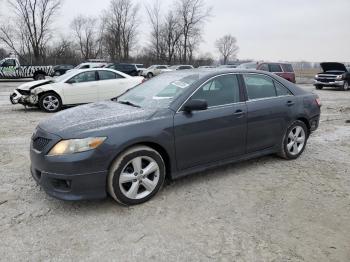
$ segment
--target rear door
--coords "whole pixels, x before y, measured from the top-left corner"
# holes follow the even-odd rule
[[[232,74],[215,77],[200,87],[189,99],[203,99],[207,101],[208,105],[208,109],[203,111],[195,111],[189,114],[180,110],[174,117],[175,141],[177,162],[178,168],[181,170],[225,159],[244,154],[246,143],[246,103],[241,101],[239,84],[237,75]]]
[[[123,77],[119,74],[106,70],[98,70],[99,80],[97,84],[98,86],[98,93],[99,101],[107,100],[116,97],[120,95],[132,87],[132,79]]]
[[[89,71],[83,72],[69,79],[66,83],[63,89],[64,101],[65,104],[78,104],[89,103],[98,101],[97,73],[94,69],[94,71]]]
[[[280,83],[271,77],[263,74],[244,74],[243,77],[246,89],[248,99],[247,104],[248,115],[247,119],[248,123],[247,138],[247,153],[250,153],[278,146],[288,125],[291,121],[293,117],[293,109],[296,102],[295,98],[289,90]]]

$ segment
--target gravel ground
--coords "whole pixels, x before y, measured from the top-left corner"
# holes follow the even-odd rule
[[[119,206],[110,199],[101,201],[63,202],[49,197],[38,187],[30,176],[28,150],[31,134],[38,122],[51,115],[32,109],[25,112],[22,106],[11,106],[8,100],[9,92],[19,83],[11,82],[0,82],[0,260],[5,261],[201,261],[350,261],[350,122],[350,92],[330,90],[317,91],[323,102],[321,126],[311,137],[307,148],[302,157],[294,161],[284,161],[274,156],[270,156],[223,167],[174,181],[160,192],[154,200],[142,205],[128,208]],[[305,89],[312,91],[312,85],[303,85]]]

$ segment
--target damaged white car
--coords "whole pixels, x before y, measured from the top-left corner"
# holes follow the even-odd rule
[[[26,83],[16,88],[10,96],[10,100],[12,104],[21,104],[25,106],[37,106],[47,112],[57,112],[64,106],[83,104],[101,101],[114,98],[126,92],[126,91],[143,82],[144,77],[132,77],[116,70],[100,68],[93,68],[95,69],[73,70],[57,78],[37,81]]]

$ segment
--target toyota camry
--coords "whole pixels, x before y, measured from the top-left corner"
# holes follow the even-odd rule
[[[140,204],[152,198],[161,188],[166,178],[174,179],[221,165],[236,162],[269,154],[277,154],[287,160],[297,159],[304,151],[310,134],[318,128],[321,104],[317,95],[305,91],[296,85],[268,72],[231,69],[193,70],[176,71],[160,75],[109,101],[85,105],[63,111],[39,123],[32,137],[30,152],[32,176],[50,196],[65,200],[100,199],[109,195],[121,204],[128,205]]]

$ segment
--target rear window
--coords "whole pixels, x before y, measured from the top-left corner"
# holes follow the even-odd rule
[[[283,71],[286,72],[294,72],[294,70],[291,64],[282,64]]]

